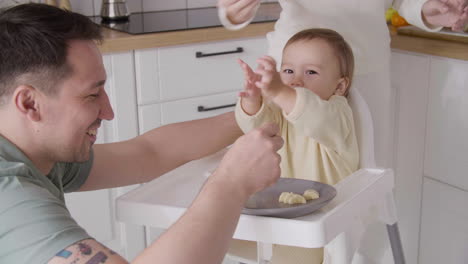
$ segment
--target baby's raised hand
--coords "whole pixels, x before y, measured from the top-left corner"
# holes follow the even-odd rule
[[[254,84],[261,89],[262,95],[266,98],[273,99],[283,89],[284,85],[281,80],[280,76],[276,69],[276,62],[272,57],[268,56],[264,56],[257,60],[259,66],[256,72],[262,78]]]
[[[261,96],[261,92],[259,88],[256,87],[255,83],[261,79],[261,76],[255,73],[249,65],[242,60],[238,58],[238,62],[242,69],[245,77],[244,90],[239,93],[239,96],[245,99],[250,100],[259,100]]]

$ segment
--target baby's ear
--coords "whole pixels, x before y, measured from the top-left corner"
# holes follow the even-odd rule
[[[335,90],[334,95],[345,96],[347,95],[350,82],[348,77],[343,77],[339,79]]]

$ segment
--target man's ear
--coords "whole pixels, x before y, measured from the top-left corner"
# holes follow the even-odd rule
[[[348,77],[341,77],[338,82],[335,90],[334,95],[346,96],[347,94],[348,88],[350,83]]]
[[[39,104],[40,94],[38,90],[31,86],[27,85],[19,85],[16,89],[13,95],[14,103],[19,112],[23,113],[27,118],[33,121],[40,121]]]

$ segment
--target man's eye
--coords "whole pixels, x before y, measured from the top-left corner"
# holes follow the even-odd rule
[[[307,69],[306,74],[310,75],[317,74],[317,72],[313,70],[308,70]]]
[[[290,74],[294,73],[292,72],[294,71],[290,69],[286,69],[282,71],[285,73]]]
[[[96,98],[99,96],[99,93],[94,93],[96,94],[90,94],[89,97]]]

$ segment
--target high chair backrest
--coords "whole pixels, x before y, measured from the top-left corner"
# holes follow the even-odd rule
[[[373,123],[371,114],[367,104],[364,99],[356,88],[350,90],[348,97],[348,101],[353,111],[353,113],[355,128],[359,149],[359,168],[375,168],[376,166],[375,160],[374,145]]]

